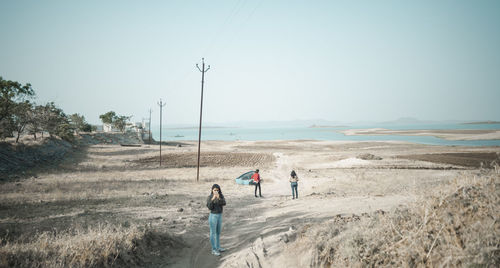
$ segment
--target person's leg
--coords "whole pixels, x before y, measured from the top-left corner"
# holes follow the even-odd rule
[[[222,214],[217,214],[217,223],[216,234],[217,232],[216,241],[216,247],[219,252],[220,246],[220,236],[222,225]]]
[[[255,194],[254,194],[256,198],[257,196],[257,187],[259,186],[258,182],[256,185],[255,183]]]
[[[261,184],[259,181],[258,185],[259,189],[259,196],[262,197],[261,192]]]
[[[216,220],[215,214],[210,213],[209,216],[210,237],[210,241],[211,245],[213,251],[217,249],[216,240],[217,222],[217,218]]]
[[[291,183],[292,197],[293,200],[295,198],[294,193],[294,185],[295,184]]]
[[[295,186],[295,193],[297,199],[298,197],[298,183],[296,183]]]

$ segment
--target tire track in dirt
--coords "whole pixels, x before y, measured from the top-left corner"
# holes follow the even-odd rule
[[[225,245],[229,246],[226,252],[222,253],[221,257],[211,255],[211,246],[208,239],[203,237],[201,241],[192,249],[189,263],[189,267],[197,268],[210,267],[217,267],[234,257],[233,255],[247,248],[251,248],[254,241],[260,237],[262,228],[268,223],[265,220],[256,224],[255,219],[261,219],[263,213],[268,208],[273,206],[268,203],[275,203],[280,198],[278,197],[259,199],[253,197],[253,195],[249,195],[244,197],[238,196],[232,197],[233,202],[232,206],[236,209],[227,214],[229,216],[223,219],[223,226],[221,240]],[[268,193],[275,192],[274,189],[280,187],[274,181],[285,173],[289,166],[288,158],[281,153],[276,153],[272,154],[253,154],[259,156],[253,160],[258,159],[262,162],[262,155],[265,155],[265,162],[268,163],[269,159],[273,159],[275,163],[274,167],[270,170],[263,170],[270,182],[265,184],[267,188]]]

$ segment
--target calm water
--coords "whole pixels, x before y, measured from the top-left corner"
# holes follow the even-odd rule
[[[202,140],[225,140],[229,141],[240,140],[248,140],[252,141],[265,140],[327,140],[350,141],[403,141],[424,144],[436,145],[473,146],[500,146],[500,140],[457,141],[451,141],[438,138],[431,136],[406,136],[392,135],[370,136],[347,136],[337,131],[341,130],[352,129],[381,128],[396,130],[427,129],[500,129],[500,124],[477,124],[473,125],[459,124],[435,124],[431,125],[409,125],[405,126],[397,125],[365,125],[331,128],[288,127],[242,128],[202,128]],[[162,140],[167,141],[198,140],[198,128],[162,128]],[[155,140],[159,140],[159,129],[154,130],[153,136]]]

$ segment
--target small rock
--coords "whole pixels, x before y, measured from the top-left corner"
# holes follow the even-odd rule
[[[185,210],[183,208],[179,208],[178,207],[177,212],[183,212]]]
[[[288,235],[286,234],[285,234],[279,239],[285,243],[288,243],[289,241]]]

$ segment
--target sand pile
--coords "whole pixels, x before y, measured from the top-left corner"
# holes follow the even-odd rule
[[[333,163],[333,167],[338,168],[348,168],[361,166],[366,165],[370,163],[369,161],[357,158],[351,157],[353,158],[349,158],[337,161]]]

